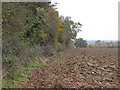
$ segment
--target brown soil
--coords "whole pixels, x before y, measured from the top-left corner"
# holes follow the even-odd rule
[[[86,48],[87,49],[82,48],[78,49],[77,48],[75,49],[69,49],[65,51],[58,54],[57,56],[49,57],[47,58],[49,59],[46,66],[41,67],[37,69],[35,69],[31,72],[31,76],[29,77],[29,81],[27,84],[23,84],[21,87],[27,87],[46,88],[118,88],[118,86],[120,83],[119,81],[118,83],[118,77],[120,77],[118,74],[118,50],[116,49],[99,49],[95,48],[90,49]]]

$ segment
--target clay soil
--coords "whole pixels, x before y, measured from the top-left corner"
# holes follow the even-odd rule
[[[47,64],[46,66],[42,66],[31,71],[31,76],[27,78],[29,78],[29,82],[25,84],[21,85],[21,87],[25,88],[29,87],[29,88],[33,87],[38,88],[118,88],[120,83],[118,80],[118,77],[120,77],[118,74],[118,49],[110,48],[112,49],[102,48],[80,48],[76,48],[74,49],[68,49],[63,52],[61,52],[57,55],[52,57],[47,57],[48,59]]]

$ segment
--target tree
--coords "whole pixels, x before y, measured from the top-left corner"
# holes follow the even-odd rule
[[[48,24],[46,18],[46,13],[44,9],[45,8],[41,8],[40,7],[36,8],[37,13],[36,11],[37,14],[36,18],[34,20],[26,19],[26,23],[25,28],[26,26],[25,30],[26,28],[25,36],[24,37],[28,39],[26,40],[29,40],[33,45],[33,43],[43,45],[45,45],[48,40],[49,35],[47,34],[45,30],[47,29]]]
[[[62,17],[62,26],[63,24],[62,28],[64,29],[65,39],[66,39],[65,42],[66,47],[67,46],[71,46],[71,39],[76,39],[77,33],[81,31],[81,26],[83,25],[78,22],[77,23],[72,21],[71,18],[72,17],[64,17],[66,18]]]
[[[87,42],[81,38],[80,38],[76,40],[74,45],[78,48],[86,48],[87,46]]]
[[[101,42],[102,41],[98,40],[95,42],[96,46],[97,47],[101,47]]]

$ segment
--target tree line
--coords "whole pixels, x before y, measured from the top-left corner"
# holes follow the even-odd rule
[[[35,60],[37,56],[48,56],[53,55],[57,52],[61,51],[66,47],[73,47],[72,40],[72,39],[76,39],[76,37],[77,33],[81,31],[81,26],[83,25],[79,22],[75,22],[69,17],[59,16],[59,15],[58,11],[55,10],[55,6],[57,5],[51,5],[51,3],[49,2],[23,2],[8,2],[10,3],[5,2],[3,3],[2,4],[2,49],[3,65],[4,71],[11,73],[16,72],[16,73],[21,71],[21,68],[25,67],[30,64],[31,61]]]
[[[120,47],[119,42],[119,41],[114,42],[110,41],[112,42],[107,42],[103,41],[103,42],[100,40],[98,40],[94,43],[96,44],[90,44],[86,46],[89,48],[119,48]]]

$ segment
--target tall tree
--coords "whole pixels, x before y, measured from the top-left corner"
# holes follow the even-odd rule
[[[70,46],[71,44],[71,39],[75,39],[77,34],[77,33],[81,31],[81,26],[83,25],[78,22],[76,23],[71,20],[71,17],[64,17],[66,18],[62,18],[62,21],[64,32],[66,36],[65,44],[66,46]]]

